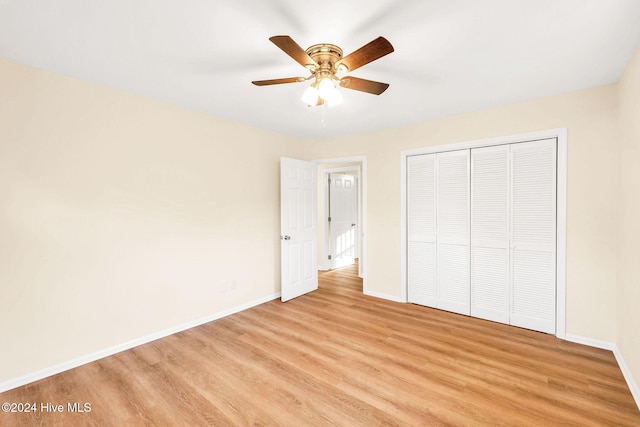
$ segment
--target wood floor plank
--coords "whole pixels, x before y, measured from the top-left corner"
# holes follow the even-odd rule
[[[603,426],[640,426],[640,414],[612,352],[563,341],[545,334],[410,304],[401,304],[364,295],[356,266],[321,273],[319,290],[284,303],[273,301],[1,394],[0,401],[65,404],[65,412],[0,413],[0,426],[197,426],[202,425],[233,426],[256,425],[293,426],[385,426],[404,425],[481,426],[559,425]],[[66,411],[68,402],[91,402],[91,413],[72,413]]]

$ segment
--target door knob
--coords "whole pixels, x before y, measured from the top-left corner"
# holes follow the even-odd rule
[[[290,240],[291,238],[290,236],[286,235],[285,236],[281,238],[284,240]]]

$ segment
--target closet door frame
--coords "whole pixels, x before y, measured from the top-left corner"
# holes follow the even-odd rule
[[[407,302],[407,157],[442,152],[533,141],[552,138],[557,138],[557,196],[556,208],[557,212],[556,225],[556,324],[555,337],[566,338],[566,193],[567,171],[567,128],[559,128],[536,132],[478,140],[401,151],[400,157],[401,175],[401,290],[401,301]]]

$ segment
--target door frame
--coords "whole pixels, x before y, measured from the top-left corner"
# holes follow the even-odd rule
[[[357,178],[357,214],[358,218],[356,228],[356,235],[360,237],[360,229],[361,231],[360,220],[362,213],[360,184],[361,174],[361,169],[360,165],[355,165],[351,166],[339,167],[337,168],[323,169],[323,189],[324,211],[324,218],[318,220],[324,224],[324,231],[323,235],[325,248],[330,248],[330,235],[329,231],[330,224],[328,220],[330,204],[329,203],[329,193],[328,176],[332,173],[339,173],[356,171],[357,175],[352,175]],[[329,262],[328,258],[324,258],[321,270],[325,271],[330,270],[331,263]],[[356,239],[357,249],[356,254],[356,258],[360,258],[361,252],[361,248],[360,239]],[[358,276],[362,278],[362,273],[359,266]]]
[[[407,169],[407,158],[411,156],[456,150],[484,147],[553,138],[557,138],[557,150],[556,237],[556,330],[555,337],[566,339],[566,227],[567,183],[567,128],[556,128],[542,131],[447,144],[401,151],[400,155],[401,185],[401,214],[400,218],[401,242],[401,302],[407,302]]]
[[[368,295],[368,282],[367,277],[368,267],[368,252],[367,219],[367,158],[364,154],[357,156],[353,156],[334,158],[327,158],[312,160],[316,165],[323,164],[360,163],[360,166],[356,165],[327,169],[327,171],[337,169],[336,172],[345,171],[346,169],[351,170],[360,169],[358,177],[359,181],[359,188],[361,192],[359,199],[359,210],[361,213],[361,222],[358,226],[361,238],[361,245],[359,249],[359,277],[363,279],[363,293]],[[327,185],[325,181],[323,185],[325,189],[323,197],[327,197]],[[325,213],[328,205],[325,202]],[[323,263],[320,267],[325,268]],[[325,239],[325,245],[327,244]]]

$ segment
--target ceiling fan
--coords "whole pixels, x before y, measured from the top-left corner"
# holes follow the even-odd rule
[[[315,79],[311,86],[303,93],[302,100],[309,106],[322,105],[326,102],[330,107],[342,102],[342,96],[336,88],[334,81],[341,87],[377,95],[381,94],[388,88],[390,84],[350,76],[338,77],[336,73],[347,73],[357,69],[394,51],[393,45],[383,37],[379,37],[344,57],[342,49],[332,44],[316,44],[304,50],[288,35],[271,36],[269,40],[300,64],[309,70],[311,74],[307,77],[294,77],[266,80],[253,81],[253,85],[262,86],[302,82]]]

